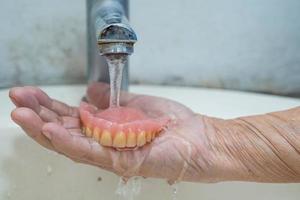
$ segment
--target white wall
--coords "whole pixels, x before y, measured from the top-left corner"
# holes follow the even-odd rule
[[[0,86],[8,86],[14,83],[23,83],[30,84],[39,83],[44,84],[61,82],[72,83],[84,80],[86,51],[85,30],[85,0],[25,0],[11,0],[7,1],[1,0],[0,13],[1,34],[0,35]]]
[[[138,33],[140,39],[136,47],[136,51],[131,60],[132,68],[131,74],[134,81],[140,82],[186,84],[234,88],[275,92],[279,93],[300,92],[300,1],[296,0],[215,0],[192,0],[186,1],[178,0],[174,1],[170,0],[164,1],[134,0],[131,5],[132,10],[131,14],[133,23]]]
[[[177,0],[131,0],[131,20],[139,38],[135,51],[131,58],[131,82],[140,82],[160,84],[174,84],[232,88],[273,92],[278,93],[300,93],[300,0],[242,0],[191,0],[187,1]],[[8,86],[14,83],[75,83],[84,81],[86,53],[85,31],[85,0],[26,0],[14,0],[6,1],[2,0],[0,10],[0,86]]]

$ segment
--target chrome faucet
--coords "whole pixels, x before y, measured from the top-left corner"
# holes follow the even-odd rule
[[[88,56],[88,82],[94,81],[105,82],[109,83],[109,76],[108,67],[104,56],[114,54],[124,54],[129,55],[133,53],[134,47],[133,49],[134,44],[137,40],[136,34],[130,26],[128,22],[128,0],[87,0],[87,18]],[[129,82],[128,61],[124,68],[122,83],[122,89],[127,91]]]

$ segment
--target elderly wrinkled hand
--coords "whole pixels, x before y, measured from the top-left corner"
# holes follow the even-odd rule
[[[86,137],[82,130],[78,107],[73,107],[54,99],[52,99],[40,89],[35,87],[17,87],[11,89],[9,94],[11,99],[17,107],[11,114],[12,118],[30,137],[43,146],[66,156],[75,161],[97,166],[125,177],[138,176],[163,178],[173,181],[179,180],[196,181],[200,176],[204,182],[205,175],[209,169],[206,159],[209,157],[209,152],[206,146],[207,141],[202,129],[201,118],[186,107],[173,101],[161,98],[141,95],[135,95],[122,92],[121,105],[141,110],[145,112],[155,113],[160,117],[168,116],[172,119],[168,126],[150,143],[136,150],[124,151],[119,151],[113,148],[102,146],[92,138]],[[107,108],[109,100],[109,88],[106,84],[98,83],[91,84],[87,91],[87,97],[88,101],[99,109]],[[198,158],[193,157],[197,154]]]
[[[95,83],[89,86],[87,92],[88,103],[83,111],[77,107],[72,107],[51,98],[39,88],[33,87],[25,87],[11,88],[9,96],[17,107],[12,113],[12,119],[31,137],[41,145],[64,155],[75,161],[92,165],[108,170],[126,178],[133,176],[153,177],[166,179],[172,182],[180,181],[210,182],[235,180],[244,181],[271,182],[300,182],[300,158],[299,154],[300,144],[300,107],[288,110],[261,115],[225,120],[196,114],[186,107],[176,102],[162,98],[125,93],[121,94],[121,105],[125,107],[125,111],[130,108],[140,111],[158,119],[171,119],[160,133],[146,143],[144,138],[140,146],[137,141],[135,143],[111,142],[117,138],[114,134],[109,135],[112,139],[99,138],[95,127],[89,127],[89,121],[81,120],[87,109],[93,117],[98,116],[98,110],[107,110],[109,99],[109,88],[107,84]],[[127,147],[139,146],[138,148],[125,151],[113,147]],[[109,112],[99,113],[102,117],[106,118]],[[144,115],[137,114],[141,119]],[[120,117],[114,114],[114,117]]]

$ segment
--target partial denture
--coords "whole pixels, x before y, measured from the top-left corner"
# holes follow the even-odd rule
[[[155,119],[147,117],[142,111],[132,108],[123,107],[111,108],[99,112],[97,108],[84,102],[82,102],[79,109],[80,111],[80,115],[83,126],[83,131],[87,137],[91,137],[92,138],[99,143],[104,146],[118,148],[130,148],[141,147],[150,142],[158,135],[166,124],[168,120],[164,119]]]

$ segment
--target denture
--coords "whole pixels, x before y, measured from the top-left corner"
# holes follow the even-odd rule
[[[137,109],[133,108],[125,107],[121,107],[109,108],[105,110],[99,110],[94,106],[84,102],[81,102],[79,109],[82,126],[83,133],[88,137],[92,138],[99,143],[104,146],[109,147],[113,147],[119,149],[132,149],[143,146],[148,143],[149,143],[155,139],[163,129],[166,125],[168,121],[164,118],[152,118],[148,117],[145,113]]]

